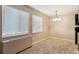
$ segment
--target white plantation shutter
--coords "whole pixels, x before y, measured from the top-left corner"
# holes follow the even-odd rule
[[[5,36],[14,36],[18,34],[19,35],[18,33],[22,34],[26,33],[24,34],[28,34],[29,32],[29,13],[27,12],[22,11],[11,7],[5,6],[3,6],[3,8],[2,12],[3,16],[1,17],[3,17],[2,22],[3,23],[2,26],[2,35]]]
[[[41,32],[43,31],[43,18],[39,16],[35,15],[32,15],[32,33]]]

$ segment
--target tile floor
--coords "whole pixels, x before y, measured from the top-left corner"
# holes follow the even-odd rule
[[[77,52],[77,45],[74,44],[74,42],[66,40],[65,40],[58,38],[49,38],[51,39],[47,39],[42,41],[37,44],[33,45],[31,48],[27,49],[20,53],[21,54],[77,54],[78,50]]]

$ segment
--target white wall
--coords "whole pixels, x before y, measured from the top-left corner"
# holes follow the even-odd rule
[[[71,40],[75,40],[75,27],[74,29],[75,25],[75,13],[69,13],[71,14],[66,14],[59,17],[61,17],[61,21],[53,22],[55,21],[50,20],[50,34],[51,36],[63,38]]]

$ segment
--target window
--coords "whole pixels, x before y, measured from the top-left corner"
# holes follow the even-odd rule
[[[2,9],[2,36],[5,37],[13,36],[18,35],[28,34],[29,32],[29,13],[21,10],[16,9],[11,7],[5,6],[3,6]]]
[[[40,16],[32,15],[32,33],[41,32],[43,31],[43,18]]]

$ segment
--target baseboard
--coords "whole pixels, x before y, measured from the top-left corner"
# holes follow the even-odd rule
[[[32,45],[35,45],[36,44],[49,38],[50,37],[45,37],[47,38],[44,38],[33,43]]]
[[[62,40],[67,40],[65,41],[73,42],[74,44],[74,40],[70,40],[70,39],[63,38],[52,36],[50,36],[50,38],[54,38]]]
[[[54,38],[62,40],[67,40],[65,41],[73,42],[74,44],[74,40],[72,40],[64,38],[57,37],[53,36],[54,37],[51,36],[49,36],[47,37],[37,41],[32,44],[33,45],[45,40],[50,38]]]

